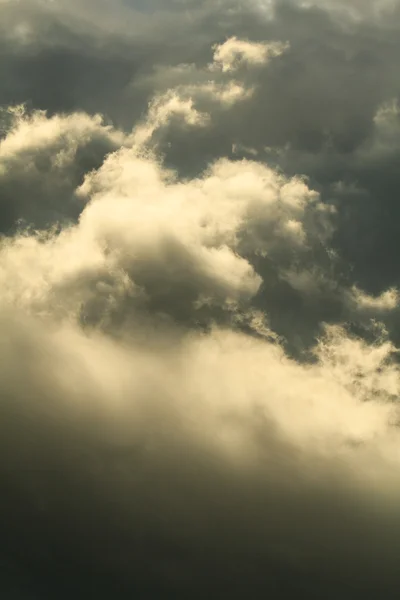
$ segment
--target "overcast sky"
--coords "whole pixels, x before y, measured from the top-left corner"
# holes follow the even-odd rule
[[[0,595],[4,600],[219,599],[393,600],[399,598],[400,516],[400,358],[400,1],[391,0],[0,0]]]

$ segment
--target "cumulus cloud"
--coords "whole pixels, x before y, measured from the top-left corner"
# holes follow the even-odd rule
[[[369,295],[364,293],[356,287],[353,290],[353,296],[357,303],[361,308],[371,309],[386,310],[388,311],[393,310],[398,306],[398,291],[395,289],[391,289],[387,290],[380,295],[376,297]]]
[[[208,114],[201,114],[193,105],[193,101],[190,97],[187,99],[182,99],[176,91],[172,91],[152,100],[150,105],[149,112],[144,125],[136,130],[135,135],[137,144],[142,145],[148,141],[157,130],[169,124],[173,117],[179,117],[185,124],[193,126],[202,126],[207,124]]]
[[[270,43],[251,42],[246,40],[242,40],[235,37],[230,37],[225,43],[214,45],[214,61],[210,67],[212,70],[220,68],[224,72],[236,71],[242,65],[261,65],[266,63],[270,57],[278,56],[284,52],[289,46],[280,42]]]
[[[230,311],[247,302],[258,292],[262,279],[248,259],[253,256],[275,260],[279,266],[292,263],[294,254],[305,252],[315,236],[324,230],[325,209],[314,192],[302,180],[288,180],[265,165],[246,160],[233,162],[223,159],[211,166],[201,177],[188,181],[180,181],[175,174],[161,166],[152,155],[145,155],[136,145],[111,153],[99,169],[90,172],[73,196],[82,207],[78,225],[65,228],[57,235],[51,232],[32,235],[24,233],[4,241],[1,251],[4,298],[11,304],[21,304],[31,309],[38,301],[38,311],[49,309],[49,298],[54,297],[56,304],[76,300],[76,311],[86,304],[93,292],[94,307],[98,304],[96,297],[101,287],[113,303],[118,299],[112,295],[118,290],[123,294],[121,300],[142,302],[146,299],[167,314],[196,321],[197,308],[215,304]],[[313,212],[316,230],[305,231],[305,223]],[[132,140],[137,143],[137,132],[133,132]]]
[[[140,594],[205,592],[216,598],[221,588],[235,598],[242,585],[290,593],[278,572],[290,572],[299,581],[326,571],[331,585],[348,585],[347,576],[337,576],[351,556],[357,557],[353,568],[361,571],[371,564],[358,539],[375,539],[375,502],[390,511],[399,494],[396,477],[398,458],[397,414],[398,372],[393,345],[378,338],[373,346],[352,337],[339,327],[326,329],[315,349],[315,362],[301,365],[286,356],[279,337],[269,327],[268,316],[251,303],[264,281],[249,257],[276,261],[277,274],[302,256],[326,228],[323,220],[330,217],[319,198],[300,178],[288,179],[261,162],[219,160],[199,177],[184,181],[137,145],[134,131],[130,146],[110,154],[99,169],[89,172],[74,193],[84,207],[77,221],[57,231],[22,232],[4,239],[0,250],[3,330],[2,395],[2,475],[17,518],[12,543],[4,547],[15,569],[24,564],[21,579],[42,592],[59,590],[88,589],[87,575],[78,575],[77,562],[105,574],[105,589],[139,590]],[[13,157],[19,148],[30,148],[23,128],[41,129],[34,147],[52,150],[61,124],[41,114],[9,131],[2,144]],[[390,519],[374,555],[388,554],[386,572],[389,590],[395,576],[386,547],[400,544],[400,532]],[[43,574],[53,563],[43,553],[50,539],[57,556],[61,552],[71,566],[63,569],[58,585]],[[300,525],[306,505],[314,511],[318,527],[311,545],[307,540],[316,523]],[[39,519],[45,528],[44,542],[38,544],[31,522]],[[28,536],[28,564],[17,557],[23,534]],[[215,570],[215,584],[210,588],[204,578],[203,570]],[[353,520],[349,531],[336,532],[343,518]],[[69,128],[71,138],[86,138],[86,130]],[[355,496],[365,507],[360,516],[349,499]],[[95,550],[89,538],[93,527],[100,542]],[[70,521],[80,522],[80,531],[67,532]],[[82,115],[71,115],[69,124],[81,123]],[[209,522],[224,522],[224,534]],[[97,131],[102,124],[84,120]],[[345,515],[334,507],[344,501]],[[65,501],[71,485],[74,501]],[[375,499],[377,480],[383,492]],[[364,584],[350,580],[356,591]],[[369,302],[359,292],[358,303]],[[378,300],[367,307],[380,309]],[[75,145],[66,163],[73,161]],[[322,520],[327,510],[331,520]]]
[[[0,476],[2,512],[7,516],[0,525],[0,594],[7,598],[184,598],[394,598],[398,598],[399,510],[399,291],[395,239],[399,109],[393,66],[397,39],[384,10],[377,16],[370,5],[350,2],[350,12],[330,3],[188,2],[115,3],[56,2],[1,3],[6,72],[0,121]],[[65,80],[42,85],[38,73],[48,59],[56,70],[77,63]],[[34,65],[32,79],[23,77],[28,64]]]
[[[201,127],[211,124],[213,120],[217,121],[221,111],[227,112],[238,103],[251,99],[257,87],[255,79],[242,76],[234,79],[228,75],[242,64],[254,65],[267,63],[267,59],[278,56],[287,49],[287,45],[274,42],[269,44],[253,43],[235,38],[231,38],[224,43],[214,47],[214,60],[206,67],[200,68],[193,64],[183,63],[168,69],[156,66],[151,74],[143,75],[132,87],[139,90],[155,86],[163,91],[150,101],[144,122],[140,127],[136,127],[135,138],[137,144],[142,145],[151,141],[155,133],[160,134],[167,126],[176,125],[176,118],[187,125]],[[161,139],[156,139],[158,147]]]
[[[45,112],[35,111],[29,115],[22,106],[9,108],[4,114],[3,119],[5,136],[0,140],[0,204],[1,208],[0,225],[2,233],[7,233],[19,225],[20,220],[25,221],[25,226],[43,227],[54,224],[59,220],[76,218],[81,208],[74,198],[75,187],[81,183],[84,175],[87,171],[100,166],[105,156],[120,147],[124,142],[124,134],[105,124],[99,115],[92,116],[82,113],[77,113],[70,115],[56,115],[47,119]]]

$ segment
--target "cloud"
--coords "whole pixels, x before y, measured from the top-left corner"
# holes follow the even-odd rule
[[[163,90],[151,100],[142,125],[136,127],[135,140],[137,144],[142,145],[151,142],[154,134],[164,130],[168,126],[177,125],[173,118],[177,117],[187,125],[201,127],[209,126],[212,120],[218,121],[220,111],[229,111],[236,104],[251,99],[255,91],[255,81],[242,75],[238,80],[227,77],[242,62],[250,65],[265,64],[269,58],[278,56],[287,49],[286,45],[278,43],[262,44],[255,44],[235,38],[231,38],[223,44],[214,46],[214,61],[202,69],[193,64],[183,63],[168,69],[156,67],[151,75],[147,74],[134,83],[133,89],[157,88]],[[156,141],[158,149],[160,145],[159,137]]]
[[[172,91],[155,99],[151,103],[145,125],[136,130],[136,143],[142,145],[148,141],[157,130],[168,124],[175,115],[188,125],[195,126],[202,126],[207,124],[207,115],[199,113],[193,106],[193,101],[190,97],[186,100],[182,98],[176,92]]]
[[[398,293],[396,289],[391,289],[384,292],[378,297],[374,297],[364,293],[362,291],[355,287],[353,291],[354,293],[354,298],[359,306],[362,308],[376,309],[381,310],[394,310],[398,305]]]
[[[42,228],[54,224],[61,220],[76,219],[82,208],[74,197],[74,190],[82,181],[84,175],[87,171],[100,166],[105,156],[120,147],[124,142],[124,134],[105,124],[99,115],[90,116],[83,113],[76,113],[72,115],[58,115],[48,118],[44,112],[36,111],[30,114],[25,111],[23,107],[14,107],[4,112],[5,136],[0,141],[0,203],[1,207],[0,226],[3,233],[13,231],[23,220],[26,225]]]
[[[98,169],[88,172],[74,193],[84,206],[78,221],[55,231],[22,232],[4,239],[0,253],[3,331],[1,372],[2,422],[2,478],[6,488],[5,505],[15,516],[2,550],[24,586],[43,594],[84,592],[90,584],[87,573],[96,570],[96,589],[106,597],[117,589],[150,597],[157,593],[219,595],[218,588],[238,598],[244,585],[263,595],[270,588],[278,594],[291,593],[284,572],[313,595],[321,593],[320,573],[335,591],[350,585],[356,594],[382,585],[382,573],[388,594],[397,581],[392,552],[400,543],[395,506],[398,498],[397,415],[398,373],[395,347],[383,337],[372,344],[353,337],[338,326],[328,328],[315,347],[315,361],[304,365],[289,358],[263,312],[253,302],[262,283],[268,293],[269,282],[249,257],[273,261],[276,274],[287,280],[287,273],[324,233],[328,244],[332,214],[301,178],[290,179],[257,161],[220,159],[194,179],[181,179],[147,151],[112,129],[106,134],[126,145],[109,155]],[[62,118],[17,116],[17,123],[3,139],[3,156],[44,149],[56,160],[60,129],[67,127],[68,169],[83,141],[104,128],[100,121],[77,115]],[[384,566],[364,584],[360,574],[384,555]],[[359,291],[356,301],[374,314],[382,308]],[[65,566],[56,568],[45,549],[49,544]],[[211,588],[203,574],[211,570],[216,574]],[[311,292],[309,283],[299,292],[305,297]],[[374,539],[374,554],[363,550]],[[343,575],[350,559],[352,576]],[[384,527],[379,512],[388,511]],[[43,525],[39,540],[35,522]],[[25,538],[25,556],[19,553]],[[55,568],[57,579],[47,574]]]
[[[398,598],[399,512],[399,331],[397,240],[398,141],[397,4],[380,8],[377,3],[286,2],[123,2],[59,0],[52,2],[1,2],[2,84],[0,122],[0,458],[1,509],[7,517],[0,525],[0,593],[7,598],[184,598],[359,598]]]
[[[39,593],[83,593],[89,585],[105,598],[117,580],[121,591],[134,590],[148,598],[159,591],[181,595],[202,592],[216,598],[221,588],[238,598],[247,585],[260,595],[272,588],[280,595],[291,593],[285,573],[315,596],[328,584],[335,592],[350,586],[354,593],[395,589],[397,569],[392,557],[400,541],[396,507],[398,498],[398,434],[391,424],[396,421],[395,406],[385,399],[398,393],[397,367],[386,364],[391,348],[387,345],[370,348],[337,332],[320,346],[321,361],[311,369],[289,361],[277,346],[227,331],[180,337],[147,329],[141,335],[139,324],[122,346],[94,332],[88,335],[67,326],[46,329],[9,315],[3,325],[2,410],[3,481],[7,489],[2,501],[15,517],[6,530],[14,535],[3,537],[2,550],[25,570],[20,579]],[[211,569],[215,573],[211,586],[203,574]],[[23,369],[24,379],[15,377],[15,369]],[[14,549],[24,542],[23,557]],[[89,573],[94,571],[96,582],[90,584]],[[45,553],[50,543],[54,558]],[[22,429],[21,412],[28,422]],[[325,584],[318,584],[322,572]]]
[[[288,45],[280,43],[256,43],[245,40],[241,40],[236,37],[231,37],[225,43],[214,45],[214,61],[210,67],[213,70],[220,68],[223,72],[229,72],[237,70],[241,65],[246,64],[252,66],[265,64],[270,57],[279,56],[287,49]]]
[[[308,244],[323,232],[326,215],[316,193],[300,180],[288,180],[265,165],[252,161],[231,161],[223,159],[213,165],[198,178],[184,182],[135,145],[111,153],[100,168],[87,174],[83,183],[71,194],[82,210],[78,225],[66,227],[59,233],[22,234],[4,241],[1,251],[4,298],[8,303],[45,313],[54,302],[55,310],[65,310],[66,316],[83,312],[89,320],[100,320],[111,305],[118,314],[124,312],[121,301],[141,305],[145,302],[175,319],[188,319],[193,324],[207,306],[217,306],[230,312],[241,305],[245,308],[260,287],[262,279],[249,261],[249,256],[261,256],[276,261],[281,267],[292,263],[294,253],[306,253]],[[35,122],[23,123],[36,154],[42,141],[55,164],[65,164],[53,150],[54,138],[59,141],[59,122],[39,115],[41,138],[34,143]],[[18,129],[10,132],[3,142],[4,154],[16,155],[20,145],[26,153],[28,135]],[[72,140],[76,135],[71,124],[79,124],[80,145],[86,136],[79,114],[64,121]],[[63,146],[60,152],[69,170],[74,162],[76,146],[66,153]],[[303,228],[314,212],[315,232]],[[88,120],[88,124],[103,133],[101,122]],[[132,143],[137,144],[137,130],[131,137]],[[153,122],[152,106],[149,112],[149,122]],[[110,136],[121,134],[105,129]]]

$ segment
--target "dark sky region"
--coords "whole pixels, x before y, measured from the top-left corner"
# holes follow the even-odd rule
[[[0,598],[6,600],[205,600],[293,600],[397,600],[400,593],[400,436],[399,431],[400,257],[400,1],[389,0],[0,0]]]

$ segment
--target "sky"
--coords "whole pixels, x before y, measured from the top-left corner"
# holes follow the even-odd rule
[[[375,600],[399,598],[400,516],[400,358],[400,72],[400,2],[393,0],[0,0],[0,596],[6,600],[167,599]]]

